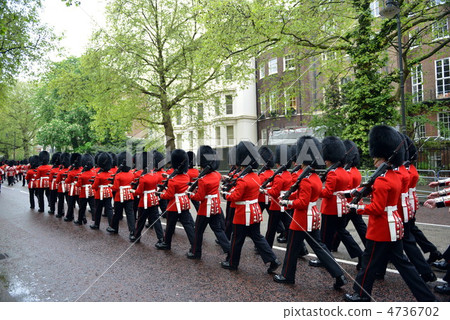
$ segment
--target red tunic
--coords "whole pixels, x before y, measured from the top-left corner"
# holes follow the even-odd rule
[[[401,218],[404,223],[408,222],[413,216],[413,215],[409,201],[409,194],[410,175],[405,166],[401,165],[400,167],[394,170],[399,176],[401,180],[402,187],[401,188],[401,194],[398,199],[397,208]]]
[[[346,214],[347,210],[346,205],[346,201],[341,199],[337,197],[335,193],[338,191],[342,191],[347,190],[350,182],[350,178],[348,173],[342,167],[338,167],[327,174],[325,185],[320,194],[320,197],[323,199],[321,205],[321,213],[327,215],[336,215],[341,216]]]
[[[155,206],[159,204],[159,200],[156,195],[157,185],[162,183],[163,178],[160,172],[153,172],[140,176],[139,184],[135,192],[135,196],[138,196],[140,199],[138,207],[146,209],[152,206]]]
[[[353,189],[358,187],[361,184],[362,178],[360,171],[355,167],[351,167],[347,172],[349,173],[350,179],[349,189]]]
[[[167,189],[160,195],[160,198],[163,199],[169,200],[167,211],[173,211],[181,213],[181,211],[190,209],[190,202],[189,198],[185,193],[188,187],[188,183],[190,182],[190,177],[185,173],[183,174],[178,174],[168,181]]]
[[[195,181],[195,180],[199,175],[199,170],[195,168],[192,168],[188,169],[187,173],[189,176],[191,180],[189,181],[191,182]]]
[[[26,176],[25,175],[25,180],[27,180],[28,184],[28,188],[31,189],[37,188],[37,184],[35,180],[35,177],[37,173],[37,170],[35,169],[30,169],[29,171],[28,169]]]
[[[92,187],[94,191],[94,196],[96,200],[102,200],[113,197],[112,196],[112,191],[110,185],[111,181],[108,179],[110,179],[112,174],[110,172],[106,172],[102,171],[97,174],[93,183]]]
[[[229,201],[233,201],[236,207],[233,222],[233,224],[246,225],[260,223],[263,219],[260,207],[258,201],[260,184],[258,175],[254,171],[236,180],[238,181],[232,193],[225,198]]]
[[[399,175],[394,170],[389,170],[384,174],[376,179],[372,187],[372,202],[362,210],[358,210],[358,214],[369,215],[366,238],[375,241],[397,241],[403,237],[403,224],[396,208],[401,191],[402,183]]]
[[[66,189],[68,193],[69,196],[78,196],[80,193],[80,188],[77,187],[77,176],[81,173],[82,169],[82,167],[78,167],[71,170],[67,172],[67,178],[65,181],[66,185]]]
[[[53,168],[52,169],[50,172],[50,185],[49,189],[52,190],[58,190],[58,185],[56,182],[57,176],[60,170],[61,170],[60,166]]]
[[[67,177],[67,175],[69,168],[62,168],[58,173],[56,180],[57,188],[59,189],[57,189],[59,193],[65,193],[68,191],[66,187],[65,181]]]
[[[210,217],[208,216],[218,214],[221,212],[220,208],[220,204],[219,187],[221,179],[221,175],[218,171],[214,171],[207,174],[198,180],[198,186],[197,190],[195,194],[191,196],[191,200],[200,201],[199,212],[198,210],[197,215]]]
[[[268,169],[259,175],[260,181],[261,185],[262,184],[274,174],[272,173],[274,173],[272,169]],[[270,202],[270,198],[267,194],[261,193],[260,194],[258,200],[259,202],[263,202],[266,204],[268,204]],[[267,189],[269,189],[268,187]]]
[[[52,166],[50,165],[42,165],[37,168],[37,173],[35,178],[38,183],[38,188],[49,188],[50,182],[50,172],[52,168]]]
[[[279,203],[279,198],[282,194],[284,192],[288,190],[292,184],[292,176],[290,172],[286,170],[281,173],[276,175],[272,183],[271,188],[267,190],[271,200],[269,210],[278,211],[284,211],[284,207],[280,207],[278,203]]]
[[[319,177],[316,173],[312,173],[307,177],[303,178],[296,193],[297,196],[292,205],[294,209],[293,219],[289,228],[296,231],[311,231],[320,229],[320,213],[317,208],[316,204],[322,189],[322,183]]]
[[[115,175],[114,182],[112,189],[112,191],[115,192],[114,202],[123,202],[129,200],[134,200],[134,198],[133,193],[130,192],[131,188],[131,182],[133,182],[134,178],[134,174],[131,172],[120,172]]]
[[[419,203],[416,191],[416,187],[419,179],[419,174],[416,168],[413,164],[410,164],[408,170],[408,171],[410,175],[409,194],[409,200],[412,212],[413,215],[417,210],[419,206]]]
[[[93,182],[88,180],[92,180],[95,179],[96,172],[92,169],[87,171],[81,172],[81,173],[78,177],[77,187],[81,190],[80,191],[79,198],[84,198],[82,199],[88,198],[94,196],[93,190],[92,187]]]

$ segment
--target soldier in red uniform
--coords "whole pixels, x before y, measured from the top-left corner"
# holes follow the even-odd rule
[[[91,208],[95,207],[94,206],[94,195],[92,187],[93,181],[95,178],[96,173],[93,169],[94,165],[94,159],[92,155],[88,154],[84,154],[81,158],[81,164],[82,170],[78,177],[76,187],[80,190],[79,195],[79,203],[78,218],[73,222],[77,225],[87,224],[86,213],[86,209],[88,202]],[[92,213],[92,221],[93,219],[93,215]]]
[[[203,173],[206,173],[199,178],[197,187],[190,196],[191,200],[200,202],[195,223],[195,240],[190,250],[187,254],[188,259],[201,259],[203,235],[208,224],[212,229],[224,253],[228,254],[230,250],[230,244],[228,239],[221,224],[221,212],[219,191],[219,187],[221,179],[221,174],[217,170],[219,166],[219,161],[215,152],[210,146],[201,146],[197,152],[198,158],[197,164],[199,163]]]
[[[155,150],[150,153],[144,152],[141,159],[142,163],[138,166],[143,168],[143,173],[139,178],[138,185],[135,193],[135,197],[139,197],[138,212],[138,217],[136,225],[136,243],[140,242],[141,234],[145,224],[148,218],[149,223],[149,227],[152,226],[156,233],[158,240],[158,244],[163,242],[164,235],[158,211],[159,198],[156,194],[158,186],[164,180],[160,170],[159,164],[164,160],[164,156],[158,151]]]
[[[193,183],[197,178],[199,174],[199,170],[196,168],[193,167],[196,166],[195,152],[189,151],[187,153],[189,160],[189,168],[187,172],[190,178],[190,183]],[[197,213],[199,209],[199,201],[193,200],[191,197],[191,201],[193,205],[196,210]]]
[[[266,146],[261,146],[258,151],[261,157],[264,162],[263,166],[258,173],[260,180],[261,184],[271,177],[274,173],[272,169],[275,165],[273,152]],[[261,193],[259,196],[258,202],[263,213],[265,209],[268,212],[270,205],[270,196],[266,193]],[[270,188],[269,186],[265,189],[267,190]]]
[[[72,153],[70,161],[71,163],[71,167],[67,174],[67,178],[65,182],[67,191],[68,191],[67,196],[67,203],[68,207],[66,215],[64,221],[68,222],[74,220],[74,212],[75,206],[78,201],[79,196],[80,192],[80,188],[76,186],[78,177],[82,170],[81,161],[81,153]]]
[[[275,163],[277,168],[277,172],[280,167],[285,168],[275,176],[272,182],[270,189],[261,189],[260,193],[267,193],[271,199],[269,210],[269,219],[267,227],[267,231],[265,237],[270,247],[272,247],[279,222],[284,220],[286,214],[285,207],[280,207],[278,200],[289,189],[292,184],[292,177],[288,169],[292,166],[293,160],[291,147],[287,145],[278,145],[276,149],[275,158]]]
[[[239,168],[236,165],[236,146],[229,149],[228,159],[228,163],[230,167],[229,171],[228,176],[222,178],[223,182],[224,187],[226,181],[230,181],[235,178],[236,178],[239,172]],[[226,204],[225,215],[225,233],[230,241],[233,227],[233,221],[235,209],[235,205],[230,201],[227,200]]]
[[[190,244],[192,247],[194,240],[194,222],[189,211],[190,207],[190,202],[189,198],[185,192],[186,192],[190,178],[187,174],[189,163],[187,154],[184,150],[176,149],[171,154],[171,165],[175,175],[170,179],[168,181],[166,189],[160,194],[160,198],[163,199],[169,200],[166,213],[167,219],[167,223],[165,232],[164,241],[155,245],[159,250],[170,250],[172,238],[177,221],[180,221],[187,235]]]
[[[93,186],[95,201],[95,218],[94,222],[90,227],[91,229],[98,230],[99,228],[103,209],[105,209],[106,216],[108,217],[108,222],[111,226],[112,218],[112,206],[111,202],[112,198],[112,192],[110,183],[111,175],[110,171],[112,164],[112,159],[109,153],[103,152],[98,156],[98,160],[97,164],[100,169],[94,180]]]
[[[287,246],[282,273],[274,276],[274,282],[294,284],[296,271],[297,259],[303,249],[302,242],[306,240],[326,269],[335,280],[334,288],[337,290],[347,283],[343,272],[325,245],[320,240],[320,213],[316,205],[318,199],[322,189],[322,183],[319,177],[313,170],[322,162],[320,154],[314,154],[310,149],[308,159],[300,159],[296,162],[303,163],[302,170],[311,165],[313,169],[310,174],[302,179],[293,200],[281,200],[280,204],[294,208],[293,218],[289,228]],[[298,139],[297,144],[297,156],[300,156],[300,152],[305,144],[305,141],[312,140],[317,150],[321,150],[321,144],[316,138],[309,136],[303,136]]]
[[[34,209],[35,207],[35,201],[34,197],[36,196],[37,198],[36,190],[37,192],[37,182],[35,178],[37,173],[37,169],[39,165],[39,158],[37,155],[33,155],[35,156],[30,157],[29,161],[30,165],[30,169],[28,170],[26,175],[24,179],[28,182],[29,195],[30,209]]]
[[[372,195],[371,202],[368,206],[350,204],[350,207],[357,209],[358,214],[369,215],[366,246],[362,260],[362,267],[357,276],[353,287],[354,293],[345,295],[344,299],[351,302],[370,301],[372,289],[375,278],[375,274],[388,260],[392,262],[418,301],[436,301],[436,299],[416,270],[403,253],[403,225],[400,216],[397,211],[397,206],[401,191],[402,185],[400,176],[390,166],[386,173],[376,178],[372,188]],[[400,135],[392,128],[384,125],[373,127],[369,135],[369,145],[370,155],[373,159],[375,167],[379,167],[382,163],[387,161],[402,142]],[[403,152],[399,152],[390,165],[397,167],[403,163]]]
[[[70,167],[70,153],[62,153],[60,159],[62,168],[58,173],[56,178],[57,192],[57,196],[58,200],[57,201],[58,204],[57,209],[57,213],[56,217],[59,218],[63,217],[65,215],[64,210],[64,206],[65,198],[67,201],[67,196],[68,192],[66,186],[65,180],[67,179],[67,175]]]
[[[134,180],[134,175],[131,171],[131,156],[125,152],[121,152],[118,156],[118,161],[119,167],[115,175],[112,190],[115,194],[114,203],[115,201],[114,209],[114,213],[111,226],[106,229],[109,233],[117,234],[119,229],[119,220],[123,215],[123,211],[125,211],[129,233],[129,240],[133,243],[136,239],[135,234],[135,224],[136,222],[133,209],[134,196],[130,189],[132,189],[131,184]]]
[[[41,151],[39,155],[40,165],[37,169],[36,180],[38,180],[38,202],[39,208],[38,212],[44,212],[44,194],[46,194],[48,199],[49,182],[50,176],[50,172],[52,168],[49,164],[50,157],[48,152],[44,150],[45,151]]]
[[[346,230],[346,220],[345,215],[347,211],[345,199],[337,198],[337,192],[347,190],[350,183],[350,178],[348,174],[342,166],[345,161],[346,148],[344,144],[339,138],[331,136],[323,139],[322,146],[323,158],[327,167],[335,168],[329,171],[326,177],[325,185],[321,192],[320,197],[322,198],[321,209],[322,216],[321,233],[321,239],[330,251],[332,248],[332,243],[335,233],[338,233],[342,242],[346,248],[351,258],[358,258],[357,270],[361,268],[361,262],[362,250],[353,238],[351,234]],[[310,260],[309,264],[312,266],[322,266],[320,260]]]
[[[60,162],[61,152],[57,152],[53,154],[50,162],[53,166],[50,172],[50,177],[49,198],[49,209],[48,213],[50,214],[54,214],[57,200],[57,196],[58,188],[56,181],[58,173],[61,169],[60,166]]]
[[[262,220],[262,214],[258,203],[260,183],[259,176],[251,169],[256,169],[259,165],[258,161],[259,155],[255,146],[251,142],[245,141],[241,141],[236,148],[236,164],[243,169],[238,178],[235,187],[228,192],[222,192],[226,195],[226,199],[235,203],[236,207],[233,222],[233,229],[229,259],[220,263],[223,268],[236,271],[239,265],[242,247],[247,236],[252,239],[264,263],[271,263],[267,271],[271,275],[281,264],[264,237],[260,234],[260,223]]]

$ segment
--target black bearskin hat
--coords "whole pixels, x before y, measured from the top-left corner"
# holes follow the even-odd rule
[[[189,163],[189,159],[187,154],[185,150],[180,149],[176,149],[172,151],[171,156],[171,167],[175,169],[178,169],[179,172],[186,173],[188,170]]]
[[[51,158],[50,164],[54,165],[55,166],[59,166],[61,162],[60,161],[61,152],[57,152],[53,154]]]
[[[112,163],[112,167],[116,167],[118,166],[118,162],[117,155],[115,153],[111,152],[109,152],[110,158],[111,156]]]
[[[70,160],[71,165],[77,168],[81,166],[81,154],[79,153],[72,153],[70,159]]]
[[[346,149],[344,144],[340,138],[333,136],[328,136],[330,137],[325,137],[322,142],[322,149],[323,157],[325,161],[327,160],[331,162],[332,163],[338,163],[336,162],[341,161],[345,162],[344,158],[346,153]]]
[[[271,149],[266,146],[261,146],[258,151],[262,159],[263,161],[264,159],[265,165],[269,168],[273,168],[274,166],[274,155]]]
[[[414,143],[409,137],[410,136],[405,135],[406,141],[406,146],[408,149],[408,151],[409,155],[407,160],[412,161],[416,161],[418,158],[418,154],[417,149]]]
[[[42,165],[47,165],[49,163],[50,157],[49,153],[48,152],[44,150],[39,153],[39,158],[41,166]]]
[[[128,153],[124,151],[124,152],[119,153],[117,157],[118,162],[118,166],[121,167],[121,171],[126,172],[128,172],[131,168],[132,167],[127,164],[127,159],[130,159],[131,157],[132,156]]]
[[[189,168],[192,168],[197,164],[195,163],[196,161],[194,152],[190,151],[187,152],[187,153],[189,161]]]
[[[296,163],[301,164],[307,165],[311,165],[315,159],[315,163],[312,167],[316,168],[324,165],[322,154],[322,147],[321,142],[316,138],[308,135],[306,136],[302,136],[298,138],[296,145],[296,154],[297,158]]]
[[[39,161],[39,156],[35,155],[34,155],[29,158],[30,167],[31,169],[35,169],[39,166],[40,160]]]
[[[102,152],[100,151],[98,151],[94,157],[94,160],[95,166],[99,167],[98,166],[98,158]]]
[[[347,154],[346,157],[345,162],[346,164],[350,164],[351,167],[358,167],[360,164],[360,155],[358,149],[358,148],[354,142],[350,140],[344,140],[343,142],[345,146]]]
[[[257,149],[254,144],[249,141],[242,141],[237,145],[236,150],[236,165],[243,166],[250,166],[254,169],[258,168],[259,164],[260,157],[258,152]]]
[[[106,152],[102,152],[98,157],[98,161],[97,165],[104,171],[106,172],[110,170],[112,167],[112,159],[110,154]]]
[[[280,145],[277,145],[275,155],[275,163],[282,165],[285,165],[288,170],[291,166],[295,158],[296,148],[293,146],[291,146],[284,144]]]
[[[94,157],[90,154],[83,154],[81,158],[81,165],[85,171],[90,170],[94,167]]]
[[[200,167],[205,168],[209,165],[210,166],[212,170],[217,170],[219,166],[220,162],[214,149],[207,145],[202,145],[204,146],[200,146],[197,152],[197,163],[199,163]]]
[[[65,167],[63,168],[69,168],[69,167],[71,163],[70,161],[71,155],[68,153],[65,152],[61,154],[60,159],[61,164]]]
[[[402,142],[402,138],[399,132],[391,127],[384,125],[377,125],[372,128],[369,134],[369,153],[372,158],[383,158],[387,160],[391,157],[394,152]],[[402,165],[403,161],[404,151],[402,146],[399,150],[397,154],[392,161],[392,165],[395,167]]]
[[[228,164],[231,166],[236,165],[236,152],[237,146],[232,146],[234,147],[229,148],[228,155]]]
[[[160,152],[156,150],[153,150],[152,155],[153,160],[152,163],[153,169],[158,170],[159,170],[164,167],[166,163],[165,163],[164,159],[165,159],[164,155]]]

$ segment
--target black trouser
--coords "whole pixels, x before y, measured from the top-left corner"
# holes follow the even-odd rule
[[[119,229],[119,222],[121,217],[123,217],[123,213],[124,209],[125,211],[127,222],[129,232],[133,235],[135,234],[135,225],[136,221],[134,216],[133,205],[133,200],[126,200],[123,202],[115,202],[114,209],[114,214],[112,219],[112,223],[111,227],[117,231],[118,233]]]
[[[25,176],[22,180],[22,186],[25,186],[26,181]]]
[[[410,223],[403,223],[404,229],[404,235],[402,240],[403,244],[403,248],[406,255],[414,266],[420,275],[428,275],[433,272],[430,266],[426,261],[422,253],[416,244],[415,239],[413,235],[410,231]],[[388,260],[380,272],[381,274],[385,274],[387,266]]]
[[[398,271],[416,299],[421,302],[428,301],[436,301],[436,298],[428,288],[423,280],[419,275],[415,268],[403,253],[403,245],[402,241],[388,242],[378,242],[368,239],[366,242],[366,248],[362,257],[362,268],[357,274],[353,288],[360,296],[370,296],[371,294],[376,272],[389,260],[392,262]]]
[[[195,200],[191,200],[191,201],[193,205],[196,210],[197,214],[198,213],[199,207],[200,206],[200,202]]]
[[[428,240],[421,230],[416,226],[415,221],[416,221],[415,217],[409,221],[410,225],[410,231],[414,237],[418,246],[419,246],[424,253],[433,252],[437,251],[437,247],[432,243]]]
[[[65,198],[68,203],[68,197],[67,193],[58,192],[57,197],[58,195],[57,207],[58,211],[57,212],[58,217],[61,217],[65,215],[64,210],[64,200]]]
[[[287,250],[285,256],[282,270],[282,274],[286,279],[295,281],[295,276],[297,265],[297,259],[303,248],[302,244],[305,239],[314,252],[330,274],[331,276],[335,278],[343,275],[343,271],[337,263],[332,255],[325,245],[320,240],[320,230],[314,230],[309,232],[289,230],[288,235],[288,239],[286,248]]]
[[[273,247],[273,244],[278,225],[281,220],[282,222],[282,217],[285,213],[280,211],[270,210],[268,211],[269,217],[265,238],[270,247]]]
[[[159,207],[161,211],[161,215],[164,215],[167,209],[168,201],[169,200],[164,199],[160,199],[159,202]]]
[[[73,195],[75,196],[68,196],[68,207],[67,211],[66,218],[67,219],[71,221],[74,219],[74,209],[79,197],[78,195]]]
[[[192,246],[194,242],[195,233],[194,228],[194,222],[189,210],[182,210],[181,213],[174,211],[166,211],[167,223],[165,233],[164,241],[167,245],[171,246],[172,237],[175,231],[176,224],[178,220],[181,222],[188,238],[190,245]]]
[[[275,261],[277,258],[265,238],[261,235],[260,230],[260,223],[256,223],[249,226],[233,224],[233,230],[231,242],[230,255],[229,263],[231,266],[238,267],[240,260],[241,250],[247,236],[251,238],[261,257],[264,263],[271,262]]]
[[[361,215],[357,214],[356,210],[351,210],[344,216],[346,221],[345,226],[346,228],[348,224],[351,220],[360,238],[363,245],[365,246],[365,242],[366,240],[365,236],[367,231],[367,226],[363,219]],[[337,251],[341,241],[339,234],[336,232],[333,239],[332,244],[332,250]]]
[[[47,188],[37,188],[37,192],[38,200],[39,211],[44,211],[45,204],[44,203],[44,192],[47,197],[47,201],[49,198],[49,189]]]
[[[95,207],[94,206],[94,196],[87,198],[79,198],[78,200],[79,204],[78,217],[77,221],[82,222],[84,218],[85,220],[86,218],[86,209],[88,202],[91,208]],[[92,211],[92,219],[94,222],[94,214]]]
[[[351,258],[361,257],[362,253],[361,249],[351,235],[345,228],[345,216],[339,217],[336,215],[330,215],[322,214],[321,235],[321,239],[323,243],[327,246],[328,250],[332,250],[332,243],[334,236],[336,232],[338,233]]]
[[[109,226],[110,224],[111,226],[113,213],[112,209],[111,198],[107,198],[102,200],[98,199],[95,199],[95,219],[94,223],[96,226],[100,226],[100,223],[102,215],[103,208],[105,209],[105,213],[108,219]]]
[[[203,235],[206,228],[208,224],[214,233],[224,253],[228,253],[230,250],[230,243],[221,225],[221,219],[220,214],[216,214],[209,217],[197,215],[195,223],[195,239],[191,249],[191,252],[195,255],[200,257],[202,253],[202,249]]]
[[[233,222],[235,210],[235,208],[231,207],[231,202],[227,200],[226,207],[225,227],[225,233],[228,239],[231,239],[231,236],[233,228]]]
[[[137,222],[138,216],[137,217],[139,203],[141,199],[136,196],[133,201],[133,210],[135,219]]]
[[[8,176],[7,180],[8,178],[8,186],[12,186],[14,183],[14,177],[12,176]]]
[[[56,212],[55,211],[56,204],[58,196],[58,194],[57,190],[49,190],[49,211],[52,213]]]
[[[161,223],[158,211],[158,206],[153,206],[146,209],[142,207],[138,207],[138,217],[136,225],[136,238],[139,238],[145,225],[147,218],[150,224],[154,229],[156,233],[158,240],[162,240],[164,237],[163,229]]]
[[[29,196],[30,208],[33,209],[35,208],[35,201],[34,197],[36,196],[37,198],[37,189],[35,188],[29,188]]]
[[[447,269],[446,273],[442,279],[448,283],[450,283],[450,245],[443,254],[443,258],[447,263]]]

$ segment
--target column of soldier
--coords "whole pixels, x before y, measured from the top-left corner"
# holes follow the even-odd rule
[[[80,225],[87,223],[86,208],[89,203],[92,214],[91,229],[99,230],[102,215],[107,217],[109,233],[118,234],[121,216],[125,210],[130,241],[139,243],[144,226],[153,228],[157,236],[156,249],[170,250],[176,223],[180,221],[186,233],[190,247],[186,258],[201,259],[203,235],[208,224],[212,229],[226,257],[220,264],[225,269],[238,270],[242,248],[247,235],[254,241],[255,253],[260,254],[275,282],[294,285],[298,258],[307,254],[305,240],[318,258],[308,262],[311,267],[324,267],[334,279],[333,289],[340,290],[348,281],[332,254],[342,241],[351,258],[357,258],[357,274],[353,285],[354,293],[343,295],[346,301],[370,301],[374,280],[383,279],[389,261],[394,265],[418,301],[437,301],[426,283],[437,280],[430,263],[448,271],[443,279],[449,283],[450,248],[442,255],[415,225],[415,213],[419,205],[415,189],[419,177],[413,163],[417,158],[417,150],[412,141],[391,127],[381,125],[373,127],[369,134],[369,149],[376,171],[365,183],[361,184],[358,147],[351,141],[332,137],[325,137],[322,142],[311,136],[304,136],[298,139],[296,146],[278,145],[275,154],[266,146],[258,148],[248,141],[241,142],[229,151],[229,173],[223,176],[218,172],[219,162],[216,152],[209,146],[199,146],[196,159],[201,171],[194,168],[194,154],[180,149],[173,150],[168,160],[156,150],[136,154],[132,157],[124,152],[117,155],[105,152],[95,155],[72,153],[54,153],[49,164],[49,154],[45,151],[30,158],[30,168],[26,174],[30,195],[30,207],[34,208],[34,196],[38,198],[39,212],[44,212],[44,194],[48,198],[50,213],[73,222],[75,203],[79,204],[78,215],[74,223]],[[450,188],[431,194],[425,205],[431,208],[450,206]],[[286,233],[277,239],[288,244],[283,264],[278,260],[272,249],[276,233],[281,229]],[[349,221],[353,223],[364,247],[360,247],[346,228]],[[268,212],[269,219],[265,236],[261,235],[260,228],[264,209]],[[448,283],[434,287],[438,293],[450,294],[450,289]],[[195,224],[190,212],[191,201],[197,211]],[[429,185],[450,185],[450,178]],[[427,262],[418,246],[431,254]],[[168,220],[164,232],[160,220],[161,216]],[[221,207],[221,195],[226,202],[225,215]],[[367,226],[361,216],[368,216]],[[281,274],[274,273],[282,265]],[[171,169],[163,170],[168,162]],[[326,170],[318,170],[324,163]],[[316,203],[321,198],[320,210]],[[67,201],[67,211],[63,210]],[[444,257],[444,261],[434,262]]]

